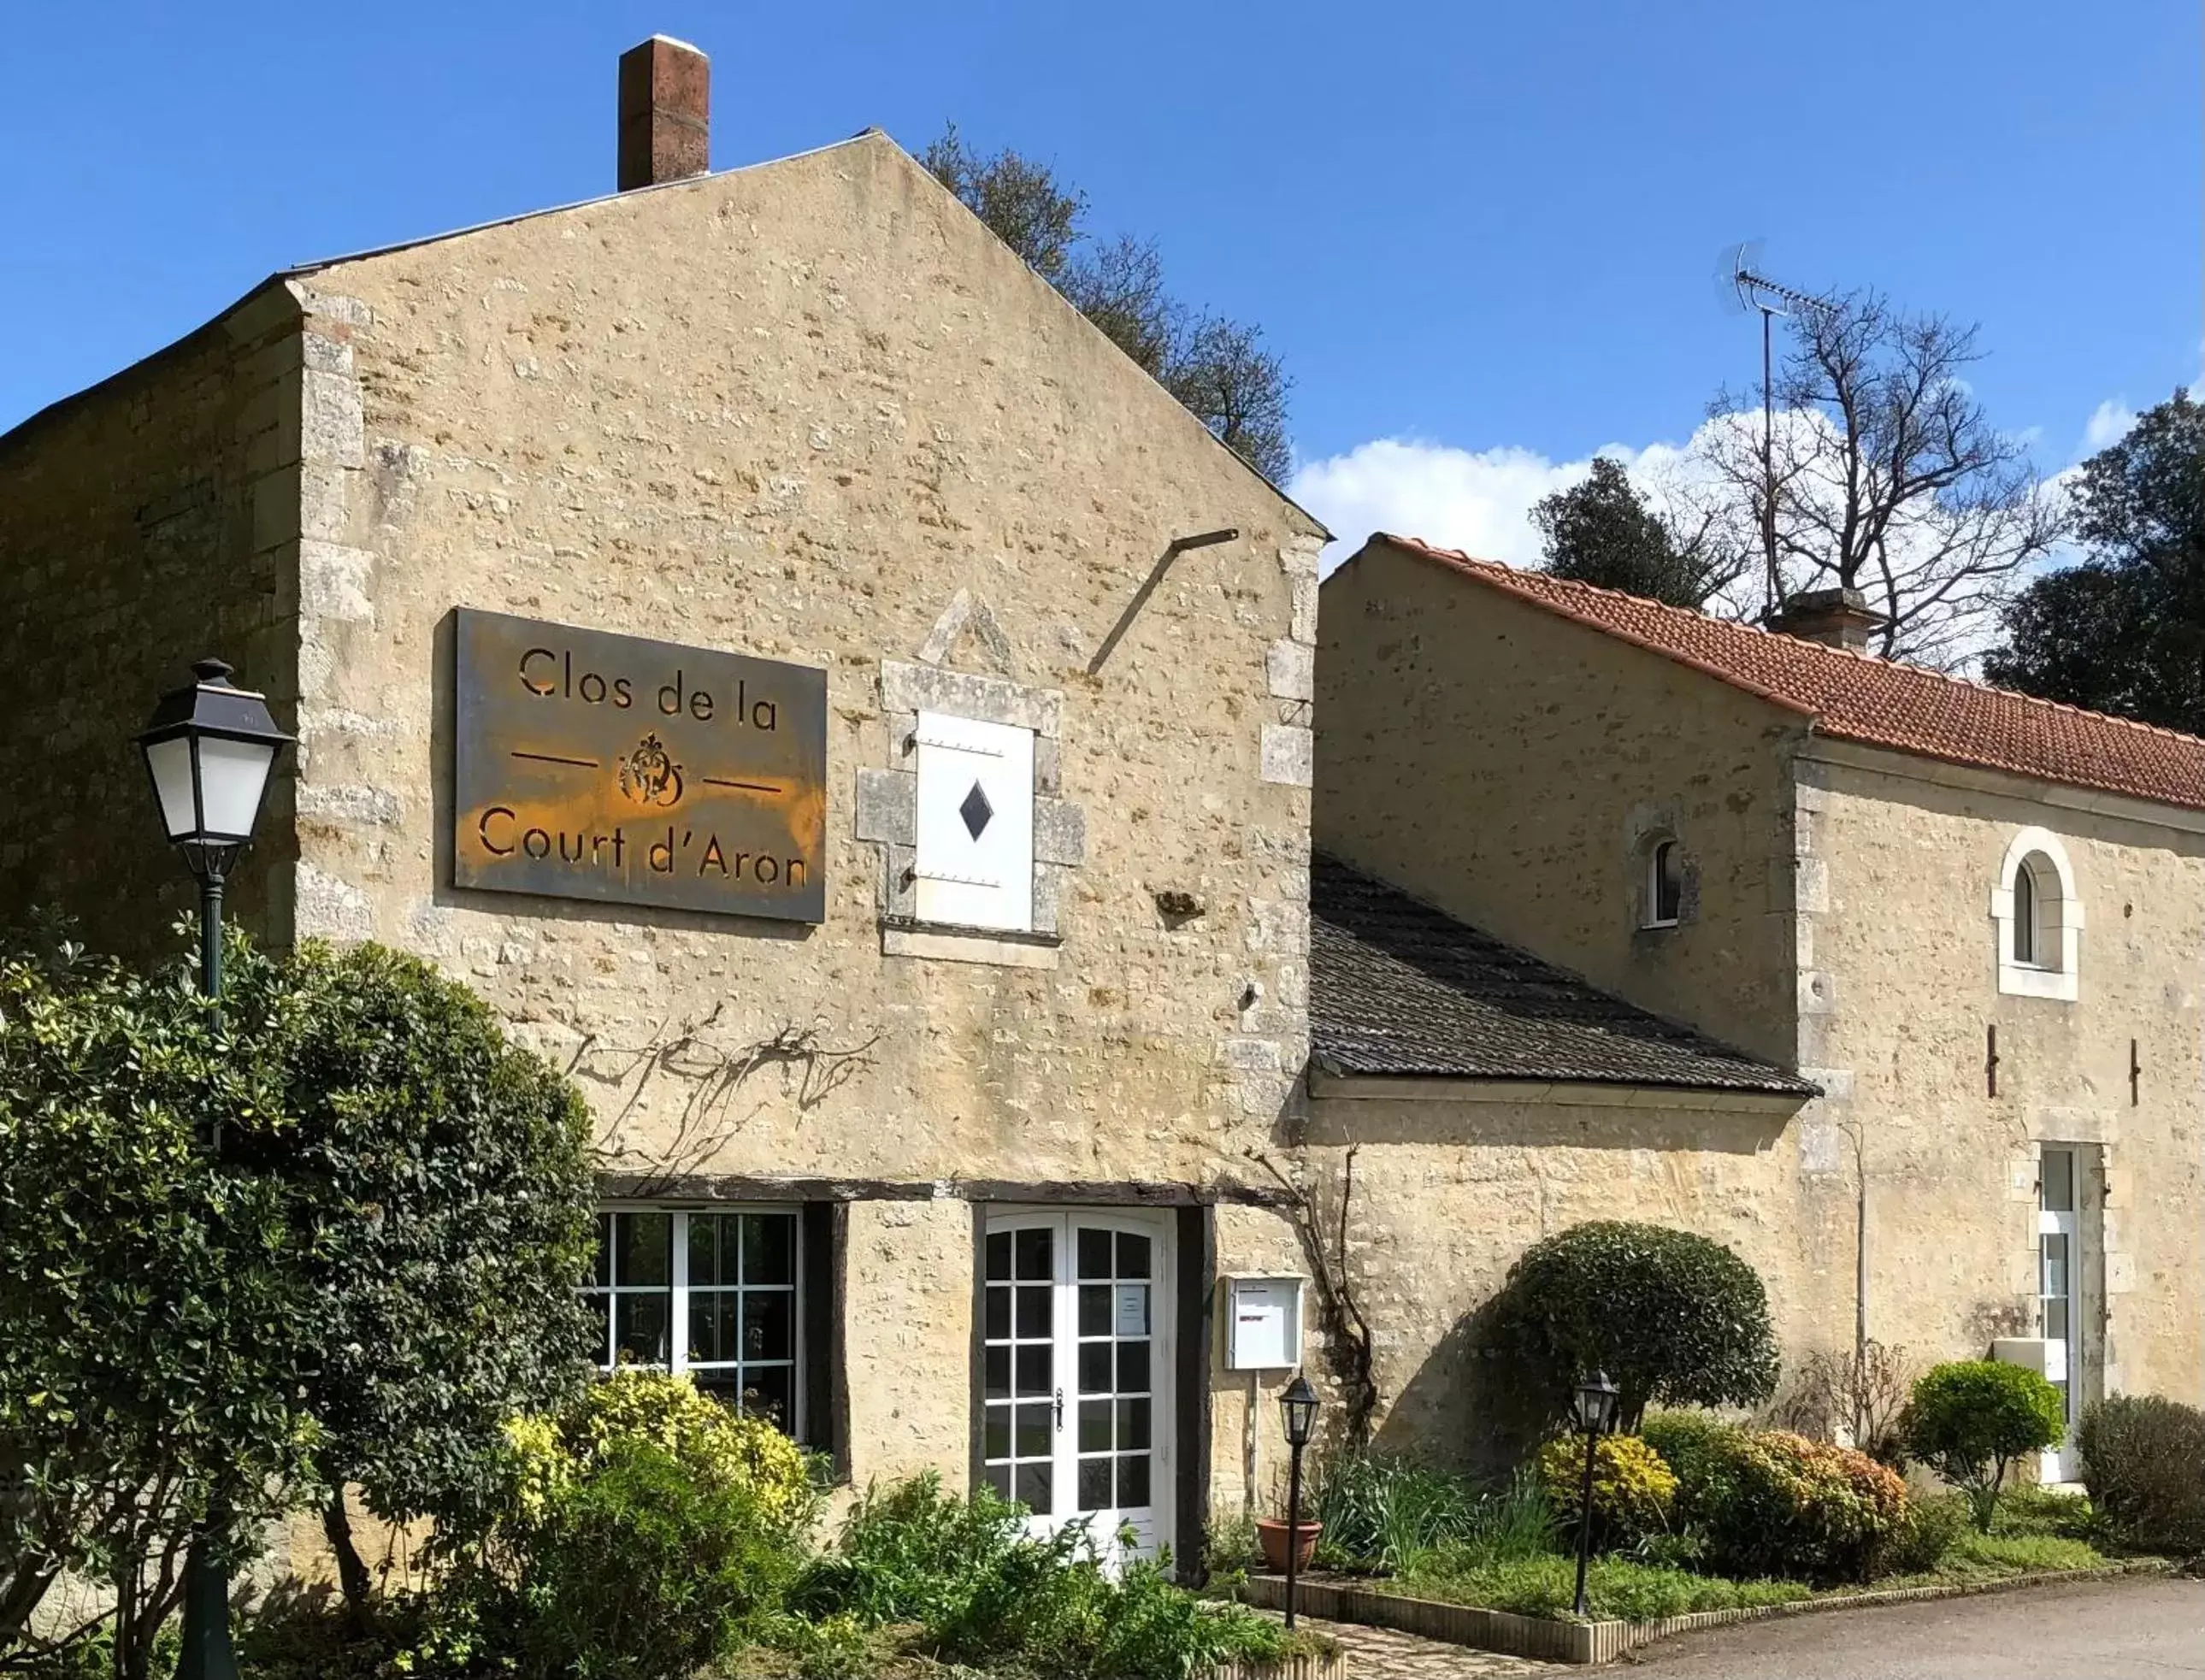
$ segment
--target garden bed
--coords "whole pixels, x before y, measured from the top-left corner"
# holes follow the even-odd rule
[[[1577,1664],[1602,1664],[1667,1636],[1761,1618],[2018,1589],[2038,1585],[2080,1582],[2164,1572],[2170,1567],[2162,1558],[2138,1558],[2081,1567],[2026,1570],[2004,1575],[1979,1574],[1964,1578],[1926,1578],[1905,1585],[1806,1593],[1784,1600],[1689,1612],[1644,1620],[1563,1620],[1414,1596],[1382,1579],[1318,1576],[1297,1583],[1299,1612],[1320,1619],[1383,1627],[1437,1641],[1530,1658]],[[1240,1587],[1241,1600],[1257,1608],[1283,1609],[1286,1582],[1281,1575],[1251,1575]]]

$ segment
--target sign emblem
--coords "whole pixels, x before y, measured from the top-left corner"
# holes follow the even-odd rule
[[[823,669],[463,608],[456,613],[454,884],[465,887],[811,922],[823,920],[826,716]]]

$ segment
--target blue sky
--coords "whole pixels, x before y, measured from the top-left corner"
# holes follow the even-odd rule
[[[2001,426],[2033,434],[2048,472],[2068,465],[2091,435],[2200,374],[2201,33],[2196,0],[1786,4],[1548,0],[1544,3],[988,4],[451,3],[332,7],[98,3],[12,8],[0,71],[0,429],[187,331],[277,266],[609,190],[616,53],[655,30],[694,40],[715,60],[714,166],[732,167],[882,126],[915,150],[954,118],[972,141],[1043,155],[1091,194],[1099,229],[1154,234],[1186,300],[1261,323],[1292,370],[1301,491],[1341,528],[1387,519],[1495,553],[1518,539],[1523,504],[1599,447],[1684,442],[1716,385],[1756,377],[1753,327],[1720,311],[1710,276],[1723,242],[1759,234],[1777,271],[1812,288],[1877,284],[1906,304],[1979,320],[1989,355],[1972,381]]]

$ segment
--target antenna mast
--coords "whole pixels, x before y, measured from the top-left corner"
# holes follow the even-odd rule
[[[1794,312],[1826,312],[1834,307],[1829,301],[1786,286],[1757,272],[1758,252],[1755,243],[1740,244],[1731,256],[1729,280],[1740,308],[1757,311],[1761,314],[1762,362],[1763,434],[1762,442],[1762,488],[1761,519],[1768,616],[1773,618],[1782,603],[1782,586],[1777,557],[1775,513],[1775,481],[1773,460],[1773,320],[1780,315],[1788,318]]]

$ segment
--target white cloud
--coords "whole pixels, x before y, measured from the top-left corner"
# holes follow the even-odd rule
[[[1368,536],[1379,530],[1419,537],[1480,557],[1524,567],[1541,561],[1540,536],[1530,519],[1530,508],[1543,496],[1582,481],[1590,472],[1592,456],[1560,462],[1515,446],[1475,452],[1423,440],[1388,438],[1363,443],[1346,453],[1300,465],[1290,483],[1289,492],[1334,531],[1340,540],[1326,555],[1328,568],[1353,553]],[[1620,460],[1643,489],[1653,490],[1687,459],[1690,447],[1657,443],[1641,448],[1611,444],[1592,453]]]
[[[2134,426],[2137,414],[2119,399],[2108,399],[2101,402],[2093,412],[2086,425],[2079,453],[2085,456],[2095,454],[2118,442]]]

